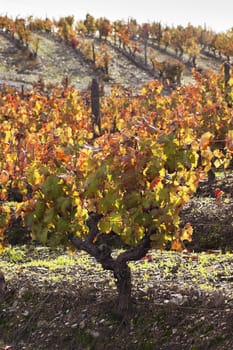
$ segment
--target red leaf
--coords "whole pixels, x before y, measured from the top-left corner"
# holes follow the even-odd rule
[[[217,188],[214,192],[215,197],[218,197],[222,195],[223,193],[223,191],[219,188]]]
[[[160,181],[162,179],[158,176],[159,177],[155,177],[152,181],[150,185],[150,189],[152,190]]]
[[[153,260],[153,258],[151,254],[148,254],[146,255],[140,259],[143,260],[147,260],[148,262],[152,262]]]

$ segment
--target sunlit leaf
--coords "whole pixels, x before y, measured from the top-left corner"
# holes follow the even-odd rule
[[[203,151],[207,149],[207,148],[210,144],[212,141],[214,137],[214,136],[211,132],[207,132],[203,134],[200,139],[200,146]]]
[[[187,240],[187,241],[191,241],[192,239],[193,229],[190,223],[186,223],[186,224],[182,230],[181,229],[181,233],[180,237],[182,241]]]

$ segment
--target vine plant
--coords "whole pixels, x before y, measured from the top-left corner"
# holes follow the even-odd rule
[[[109,97],[103,98],[102,111],[101,132],[98,136],[94,135],[90,116],[91,112],[85,104],[80,93],[71,87],[55,88],[49,95],[42,92],[32,92],[24,99],[17,93],[2,93],[0,105],[1,137],[0,184],[1,188],[0,219],[0,234],[2,250],[8,238],[3,235],[13,216],[21,217],[26,227],[30,228],[32,238],[51,245],[72,245],[89,253],[106,269],[113,271],[118,289],[118,311],[124,315],[131,307],[131,276],[128,262],[142,258],[152,248],[156,247],[162,249],[169,243],[172,249],[180,251],[185,247],[183,241],[191,239],[192,228],[188,222],[184,227],[180,227],[180,211],[197,189],[199,181],[205,176],[213,165],[213,158],[218,157],[217,166],[227,167],[232,158],[233,146],[232,116],[228,93],[227,99],[221,78],[212,75],[203,79],[197,75],[197,84],[178,89],[169,96],[163,96],[161,83],[156,81],[144,85],[139,96],[127,96],[119,86],[114,89]],[[122,243],[124,248],[116,258],[107,237],[114,233]],[[8,194],[14,189],[13,197]]]

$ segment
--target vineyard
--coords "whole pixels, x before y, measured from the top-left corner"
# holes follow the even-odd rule
[[[139,25],[134,21],[111,23],[105,18],[95,19],[88,14],[85,20],[75,23],[72,16],[55,21],[30,18],[14,20],[5,16],[0,18],[0,55],[2,59],[0,70],[1,89],[0,94],[0,248],[2,255],[0,266],[6,277],[0,276],[0,291],[3,295],[5,279],[10,283],[0,314],[5,321],[0,321],[0,331],[7,330],[0,338],[0,346],[5,349],[5,342],[14,343],[11,349],[35,348],[44,349],[54,343],[54,349],[103,349],[100,335],[107,336],[113,331],[111,342],[117,341],[116,349],[121,349],[120,338],[115,337],[120,331],[124,337],[124,326],[132,328],[128,348],[136,349],[203,348],[195,337],[202,329],[192,312],[189,320],[184,310],[198,310],[199,316],[205,319],[208,308],[212,313],[212,319],[207,317],[208,328],[203,336],[204,348],[215,349],[230,348],[229,321],[232,316],[232,271],[233,147],[233,81],[230,59],[233,55],[233,32],[218,34],[202,28],[189,27],[164,28],[158,23]],[[73,309],[72,303],[68,305],[67,296],[86,315],[89,306],[79,305],[75,291],[77,285],[82,303],[97,297],[88,329],[86,317],[66,319],[65,341],[59,343],[53,338],[54,320],[36,320],[44,305],[54,300],[55,290],[68,315]],[[146,328],[148,340],[136,338],[133,331],[139,332],[138,323],[129,319],[130,312],[136,312],[138,318],[146,316],[146,302],[150,307],[148,323],[154,323],[152,309],[156,308],[157,336],[164,340],[156,348],[156,331]],[[71,279],[64,277],[65,270],[46,262],[50,254],[53,260],[62,247],[61,259]],[[185,340],[181,338],[183,330],[180,315],[197,326]],[[38,283],[38,289],[44,290],[47,279],[48,289],[43,296],[32,290],[42,268],[45,275]],[[114,320],[109,320],[103,295],[114,310]],[[206,256],[217,266],[211,273],[212,280],[204,269],[210,270]],[[21,298],[16,285],[25,282],[29,292],[22,291]],[[82,287],[88,292],[86,298],[79,286],[85,277],[91,281]],[[26,333],[30,329],[39,343],[35,345]],[[49,276],[48,272],[59,269],[61,277]],[[39,267],[32,267],[34,255],[38,254]],[[21,326],[20,331],[11,330],[19,319]],[[64,321],[62,314],[57,310],[57,322]],[[69,291],[61,287],[64,280],[70,287]],[[112,306],[112,290],[118,302]],[[12,306],[14,295],[22,299]],[[224,336],[214,328],[221,328],[224,324]],[[48,338],[43,338],[44,328],[49,330]],[[12,262],[16,264],[16,273],[11,271]],[[23,243],[22,249],[11,247]],[[75,249],[82,252],[74,258]],[[39,304],[38,308],[33,310],[33,303]],[[175,308],[174,317],[168,316]],[[180,326],[174,331],[176,321]],[[142,287],[141,276],[146,285]],[[172,334],[177,340],[172,343]]]
[[[164,82],[176,82],[178,72],[182,83],[193,81],[192,76],[192,68],[194,67],[200,70],[211,70],[218,74],[225,57],[232,57],[232,31],[217,34],[207,29],[190,25],[186,27],[179,26],[175,28],[163,27],[158,23],[139,25],[134,19],[126,23],[119,21],[112,23],[105,18],[95,19],[91,15],[87,15],[85,20],[76,22],[73,16],[62,18],[58,21],[51,21],[48,17],[44,20],[31,17],[26,19],[20,18],[13,19],[6,16],[0,16],[0,35],[1,51],[0,82],[19,86],[24,85],[30,87],[32,83],[42,77],[47,82],[59,82],[67,76],[78,89],[82,90],[87,88],[91,78],[96,77],[104,81],[108,92],[113,83],[119,83],[125,87],[129,87],[138,90],[143,82],[150,81],[156,78],[163,78]]]

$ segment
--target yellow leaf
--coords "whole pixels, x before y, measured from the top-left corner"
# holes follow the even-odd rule
[[[35,108],[38,112],[41,108],[41,106],[39,102],[40,101],[36,101],[35,106]]]
[[[200,142],[200,146],[202,150],[206,150],[208,146],[209,146],[212,141],[214,137],[214,135],[212,134],[213,133],[208,132],[204,133],[201,137]]]
[[[144,86],[141,90],[141,93],[144,97],[146,95],[148,91],[147,90]]]
[[[207,160],[208,162],[211,161],[212,157],[213,159],[213,154],[211,150],[210,149],[206,149],[202,151],[201,154],[203,159],[202,164],[204,165]]]
[[[190,241],[192,240],[191,236],[192,238],[193,229],[190,223],[187,223],[184,227],[181,232],[181,236],[180,237],[182,241],[185,240]]]
[[[215,149],[213,152],[214,156],[217,158],[223,158],[224,156],[223,151],[222,153],[219,149]]]
[[[222,164],[222,161],[218,159],[217,158],[214,162],[214,164],[215,168],[219,168]]]
[[[227,135],[226,138],[226,147],[227,147],[229,151],[233,152],[233,130],[229,130]]]

